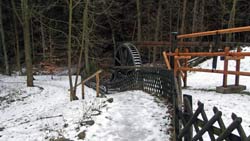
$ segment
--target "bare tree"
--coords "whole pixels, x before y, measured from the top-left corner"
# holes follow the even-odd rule
[[[30,41],[30,23],[29,25],[30,19],[30,14],[28,4],[28,0],[21,0],[22,15],[23,25],[22,23],[23,29],[24,42],[25,52],[25,61],[26,65],[27,81],[27,86],[33,86],[33,74],[32,63]]]
[[[157,14],[156,20],[156,24],[155,31],[154,40],[157,41],[159,40],[159,36],[160,30],[159,32],[160,28],[160,22],[161,18],[159,17],[161,17],[162,5],[162,0],[159,0]],[[157,48],[155,46],[153,49],[153,64],[155,64],[157,52]]]
[[[77,69],[77,73],[75,81],[74,89],[76,90],[77,85],[78,77],[80,73],[80,71],[82,59],[83,50],[85,49],[85,67],[87,75],[89,72],[89,65],[88,61],[89,63],[88,48],[88,39],[89,41],[88,36],[89,38],[88,33],[89,35],[88,30],[88,14],[89,0],[85,0],[85,7],[83,13],[83,22],[82,26],[83,24],[82,31],[82,42],[80,50],[78,62]]]
[[[141,24],[141,13],[140,4],[140,0],[136,0],[137,14],[137,41],[141,41],[141,36],[142,38],[141,31],[141,27],[142,29]]]
[[[1,43],[3,49],[4,57],[5,70],[5,74],[11,75],[10,74],[8,59],[7,51],[5,42],[5,38],[3,25],[2,18],[3,20],[2,9],[2,1],[0,1],[0,29]]]
[[[235,25],[235,20],[236,8],[237,0],[233,0],[233,5],[230,13],[230,17],[228,23],[228,28],[233,28]],[[227,39],[226,38],[227,42],[230,42],[231,41],[233,37],[232,38],[232,34],[228,34]]]
[[[76,94],[74,89],[73,86],[72,78],[71,65],[72,62],[71,61],[72,45],[72,38],[71,40],[72,34],[72,14],[73,8],[72,6],[73,0],[70,0],[69,3],[69,17],[68,32],[68,52],[67,50],[68,54],[68,74],[69,78],[70,92],[70,101],[76,100],[75,99],[76,95],[74,94]]]

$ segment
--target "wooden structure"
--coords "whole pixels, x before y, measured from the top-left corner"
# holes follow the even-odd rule
[[[96,79],[96,96],[99,97],[100,95],[100,73],[102,73],[102,70],[99,70],[93,74],[82,81],[81,83],[77,84],[77,86],[81,85],[82,87],[82,99],[86,98],[85,97],[84,86],[86,82],[95,77]]]
[[[185,141],[192,141],[203,140],[203,135],[207,132],[211,141],[224,141],[222,140],[231,141],[250,141],[250,136],[247,137],[244,130],[241,125],[242,119],[235,114],[233,113],[231,117],[233,122],[228,126],[226,127],[221,116],[222,116],[222,112],[218,110],[217,106],[213,108],[214,116],[210,119],[209,120],[204,109],[204,104],[200,102],[198,102],[198,106],[197,110],[193,113],[192,102],[192,97],[187,95],[184,95],[184,110],[180,110],[178,115],[179,115],[178,119],[180,120],[184,127],[180,129],[176,140],[180,141],[184,138]],[[239,135],[236,135],[232,132],[236,129]],[[217,121],[219,127],[214,125]],[[193,127],[194,127],[196,134],[193,133]]]
[[[191,52],[190,53],[188,49],[185,49],[185,52],[181,52],[177,49],[176,48],[174,53],[171,53],[163,52],[163,54],[167,68],[170,69],[174,69],[175,75],[176,76],[179,71],[184,81],[184,87],[188,86],[187,85],[187,71],[197,71],[201,72],[218,73],[222,73],[223,75],[223,87],[227,87],[227,76],[230,74],[235,75],[235,86],[239,86],[239,76],[241,75],[250,76],[250,72],[241,72],[240,69],[240,60],[245,58],[246,56],[250,56],[250,52],[241,52],[240,48],[237,49],[237,52],[231,52],[229,51],[229,47],[225,47],[224,52]],[[188,60],[194,57],[213,57],[217,58],[219,56],[224,57],[224,70],[208,69],[196,68],[192,68],[188,67]],[[226,34],[230,33],[245,32],[250,31],[250,26],[245,26],[247,27],[241,27],[226,29],[218,30],[203,32],[194,33],[190,34],[178,35],[177,34],[176,39],[192,38],[205,36],[214,35]],[[228,61],[230,60],[235,60],[236,62],[236,70],[234,71],[229,71],[228,68]],[[180,63],[180,60],[184,60],[183,64]],[[172,62],[168,59],[172,57]],[[219,42],[217,41],[216,40],[215,45]],[[182,42],[178,43],[176,44],[182,44]]]
[[[178,39],[191,38],[206,36],[213,35],[226,34],[230,33],[245,32],[249,32],[250,30],[250,26],[246,26],[244,27],[240,27],[234,28],[224,29],[211,31],[201,32],[188,34],[178,35],[177,37]]]
[[[171,70],[172,69],[169,62],[169,57],[172,56],[174,57],[174,68],[173,68],[175,76],[176,76],[178,71],[182,72],[181,73],[181,75],[184,81],[184,86],[187,86],[187,71],[210,72],[208,73],[219,73],[223,74],[223,87],[227,87],[227,77],[229,74],[234,75],[235,75],[235,86],[238,86],[239,84],[239,76],[242,75],[246,76],[250,76],[250,72],[244,72],[240,71],[240,60],[245,58],[246,56],[250,56],[250,52],[241,52],[241,49],[239,48],[238,47],[237,52],[229,52],[229,48],[227,47],[226,47],[224,52],[195,52],[197,53],[192,52],[188,52],[188,50],[186,50],[186,53],[180,53],[177,48],[175,52],[176,53],[171,53],[163,52],[163,55],[166,63],[167,69]],[[201,68],[191,68],[187,66],[188,59],[192,59],[190,58],[195,57],[197,56],[219,56],[224,57],[224,70],[207,69]],[[228,62],[229,60],[233,60],[236,61],[236,70],[234,71],[229,71],[228,68]],[[184,61],[184,65],[181,65],[180,60],[183,59]]]

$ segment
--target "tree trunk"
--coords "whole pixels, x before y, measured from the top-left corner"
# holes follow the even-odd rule
[[[49,62],[52,63],[53,59],[53,47],[52,34],[51,36],[52,33],[51,32],[53,31],[49,30]]]
[[[31,54],[30,39],[30,27],[29,22],[30,22],[29,18],[30,19],[28,3],[28,0],[21,0],[22,9],[23,23],[23,29],[24,39],[25,55],[26,70],[27,76],[27,86],[33,86],[33,75]]]
[[[235,25],[235,18],[236,8],[237,0],[233,0],[233,5],[230,13],[230,17],[228,23],[228,28],[233,28]],[[227,42],[228,42],[232,41],[232,37],[233,38],[231,33],[229,34],[228,34],[227,38]]]
[[[34,41],[34,29],[33,31],[34,27],[31,19],[30,21],[31,29],[30,27],[31,31],[31,40],[32,54],[32,60],[35,60],[35,53],[36,51]]]
[[[0,1],[0,29],[1,43],[3,50],[4,58],[5,70],[5,74],[10,75],[10,73],[8,59],[7,51],[5,42],[5,38],[3,25],[2,18],[3,20],[2,13],[2,1]]]
[[[162,5],[161,0],[159,0],[157,13],[156,22],[156,26],[155,31],[154,40],[157,41],[159,40],[159,36],[160,22],[161,19],[159,18],[161,17]],[[155,46],[153,49],[153,64],[155,64],[157,52],[157,48]]]
[[[183,9],[182,13],[182,17],[181,21],[182,19],[181,24],[181,34],[184,34],[185,32],[185,26],[186,14],[187,0],[184,0],[183,3]]]
[[[46,45],[45,40],[44,29],[42,21],[42,16],[40,16],[40,28],[41,32],[40,30],[41,34],[42,47],[43,53],[43,60],[47,59],[46,58],[46,53],[45,55],[46,49]]]
[[[200,23],[200,27],[199,25],[201,33],[203,30],[204,32],[204,23],[205,9],[205,0],[202,0],[201,3],[201,10]]]
[[[82,44],[84,47],[84,49],[85,53],[84,51],[85,63],[85,72],[88,76],[90,74],[90,70],[89,57],[89,37],[88,33],[89,35],[88,26],[88,10],[89,0],[85,0],[86,3],[83,14],[83,29]]]
[[[72,79],[71,66],[71,45],[72,29],[72,13],[73,9],[72,6],[73,0],[70,0],[69,5],[69,18],[68,33],[68,74],[69,78],[70,92],[70,101],[76,100],[75,99],[76,95],[75,91],[73,87]]]
[[[197,26],[198,18],[197,20],[198,16],[198,0],[195,0],[194,2],[193,15],[192,28],[192,32],[194,32],[192,33],[197,32]]]
[[[141,41],[141,36],[142,38],[141,31],[141,15],[140,4],[140,0],[136,0],[137,12],[137,41]]]
[[[22,74],[22,70],[20,60],[20,52],[19,37],[17,27],[17,20],[15,16],[15,14],[13,14],[14,29],[15,31],[15,55],[16,59],[15,57],[16,61],[17,69],[18,70],[20,74]]]
[[[88,48],[88,45],[86,41],[88,40],[87,36],[88,32],[88,10],[89,0],[85,0],[85,7],[83,13],[83,20],[82,35],[82,45],[81,45],[79,57],[78,62],[77,69],[77,73],[75,81],[74,89],[76,90],[77,85],[78,77],[80,73],[82,59],[83,49],[86,48],[84,49]],[[85,54],[85,56],[87,56],[85,59],[86,68],[88,68],[88,70],[86,69],[87,71],[87,75],[89,72],[89,64],[86,63],[86,59],[87,61],[88,63],[88,55],[89,54]]]

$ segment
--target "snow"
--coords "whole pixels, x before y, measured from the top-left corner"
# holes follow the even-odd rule
[[[52,81],[51,76],[35,76],[34,87],[26,87],[26,77],[22,76],[12,76],[12,77],[1,75],[0,80],[0,141],[41,141],[61,137],[62,137],[72,140],[79,140],[77,135],[82,132],[86,132],[86,140],[110,141],[115,140],[144,140],[168,140],[170,137],[168,130],[170,122],[169,116],[166,105],[164,102],[155,97],[140,91],[131,91],[109,95],[105,98],[95,98],[96,94],[94,90],[87,87],[85,89],[86,96],[85,100],[69,101],[69,94],[68,92],[69,84],[67,76],[54,76]],[[110,103],[106,102],[108,98],[114,98],[114,102]],[[92,126],[85,123],[88,121],[96,123]],[[77,93],[80,99],[81,89]]]
[[[212,109],[214,105],[223,113],[222,118],[226,126],[232,123],[231,114],[234,113],[239,117],[242,117],[243,121],[242,120],[242,125],[246,133],[246,135],[250,135],[250,108],[249,104],[250,100],[250,85],[249,80],[250,82],[250,77],[246,76],[240,76],[240,85],[246,85],[247,89],[241,93],[223,94],[215,92],[216,87],[222,85],[223,75],[221,74],[210,73],[196,72],[188,72],[188,88],[183,90],[183,94],[189,94],[193,96],[193,101],[194,111],[197,107],[197,102],[200,101],[204,104],[206,113],[208,114],[208,118],[211,118],[214,114]],[[250,72],[250,66],[249,68],[250,61],[250,57],[246,57],[245,59],[241,60],[241,71]],[[212,67],[212,59],[209,59],[196,67],[211,69]],[[223,70],[224,62],[218,58],[217,70]],[[228,75],[228,84],[234,84],[235,79],[235,75]],[[229,61],[229,70],[235,70],[235,61]],[[250,47],[244,47],[242,51],[250,52]]]
[[[170,117],[168,109],[166,105],[163,101],[156,97],[141,91],[130,91],[109,95],[103,98],[96,98],[94,90],[87,87],[85,89],[86,96],[85,100],[69,101],[69,95],[68,91],[69,85],[67,76],[54,76],[52,81],[51,76],[35,76],[34,87],[30,88],[26,87],[26,77],[22,76],[8,76],[0,75],[0,141],[40,141],[53,139],[60,137],[64,137],[71,140],[79,140],[77,135],[84,132],[86,134],[85,141],[156,141],[169,140]],[[243,118],[242,125],[245,130],[247,135],[250,135],[250,108],[249,104],[250,98],[250,83],[248,83],[250,77],[240,76],[240,84],[247,85],[247,90],[238,94],[220,94],[215,92],[215,88],[222,85],[222,74],[218,74],[194,72],[188,72],[188,88],[183,90],[183,94],[189,94],[193,96],[194,111],[197,107],[197,102],[200,101],[205,104],[205,110],[209,119],[213,116],[212,106],[217,106],[223,113],[222,117],[227,127],[232,122],[231,113],[236,113],[238,116]],[[250,72],[250,58],[246,57],[241,63],[241,70]],[[207,68],[212,68],[212,60],[210,59],[199,65],[198,67]],[[235,70],[235,61],[229,61],[229,70]],[[228,79],[229,84],[234,84],[234,77],[232,74]],[[218,60],[218,69],[223,69],[223,61]],[[250,52],[249,46],[242,50]],[[107,100],[113,97],[113,102],[109,103]],[[92,126],[87,124],[87,122],[94,122]],[[77,92],[80,99],[81,89]],[[206,135],[205,140],[209,140]]]
[[[154,140],[156,141],[165,140],[169,140],[170,136],[171,135],[167,135],[167,127],[169,127],[170,121],[166,105],[161,102],[152,96],[141,91],[130,91],[116,94],[112,96],[114,98],[114,102],[106,108],[102,116],[96,118],[96,124],[90,128],[87,132],[86,140],[91,141],[99,141],[103,140],[112,141],[150,141]]]
[[[19,76],[9,77],[5,76],[1,76],[0,83],[1,90],[0,91],[0,97],[5,99],[1,100],[0,111],[0,128],[4,128],[3,131],[0,131],[0,140],[7,141],[20,141],[25,140],[29,141],[38,140],[43,140],[57,137],[61,135],[67,138],[76,139],[77,132],[81,130],[76,128],[78,128],[80,122],[85,120],[85,117],[88,117],[92,112],[88,109],[99,109],[104,99],[99,98],[95,98],[95,91],[86,87],[86,100],[80,100],[71,102],[69,101],[68,86],[68,77],[65,76],[55,77],[52,81],[50,76],[35,76],[35,85],[40,87],[26,87],[25,77]],[[66,124],[68,126],[65,129]]]

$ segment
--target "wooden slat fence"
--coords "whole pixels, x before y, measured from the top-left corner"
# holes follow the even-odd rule
[[[199,140],[202,141],[204,140],[203,135],[207,132],[211,141],[250,141],[250,136],[247,137],[244,130],[241,125],[242,119],[235,114],[233,113],[231,117],[232,117],[232,123],[228,126],[226,127],[221,116],[222,116],[222,112],[217,109],[219,108],[215,107],[213,109],[214,114],[212,118],[208,120],[207,114],[204,110],[204,104],[200,102],[198,102],[198,107],[193,113],[192,104],[192,97],[187,95],[184,95],[183,102],[184,100],[184,109],[180,111],[177,118],[181,121],[182,126],[184,127],[180,129],[179,135],[178,133],[177,138],[178,141],[182,141],[184,138],[184,141],[195,141]],[[238,135],[234,134],[233,131],[236,130],[238,134]],[[213,124],[218,123],[219,127],[218,127]],[[195,131],[195,135],[193,132],[193,127]]]

